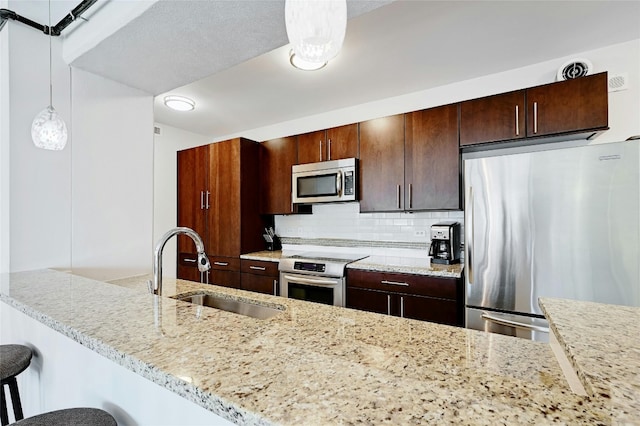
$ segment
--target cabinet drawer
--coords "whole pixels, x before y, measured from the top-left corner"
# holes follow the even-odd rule
[[[437,278],[420,275],[365,271],[352,269],[348,269],[347,274],[347,286],[368,289],[433,297],[456,300],[458,292],[458,288],[459,280],[454,278]]]
[[[215,270],[213,269],[208,272],[208,284],[209,284],[240,289],[241,287],[241,275],[239,271],[235,271]]]
[[[278,263],[274,262],[266,261],[260,261],[244,259],[240,259],[241,267],[241,272],[246,273],[261,275],[266,275],[276,277],[279,275],[278,267]]]
[[[208,255],[210,262],[212,270],[235,271],[240,271],[240,259],[235,257],[214,256]]]

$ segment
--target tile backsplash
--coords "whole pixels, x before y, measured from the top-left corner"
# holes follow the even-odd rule
[[[429,232],[431,225],[444,220],[456,220],[463,226],[464,216],[464,211],[448,211],[401,213],[360,213],[358,202],[352,203],[326,204],[313,204],[313,215],[279,215],[275,217],[275,232],[282,237],[312,239],[340,239],[387,242],[410,242],[429,243]]]

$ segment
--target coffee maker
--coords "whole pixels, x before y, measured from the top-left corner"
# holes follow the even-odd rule
[[[453,221],[444,221],[431,226],[430,234],[431,242],[429,253],[431,257],[431,263],[438,264],[443,264],[447,265],[460,263],[460,223]]]

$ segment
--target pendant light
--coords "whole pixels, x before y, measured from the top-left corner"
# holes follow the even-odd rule
[[[32,139],[36,147],[51,150],[61,150],[65,147],[67,140],[67,129],[64,121],[55,110],[52,104],[52,45],[51,22],[51,0],[49,0],[49,25],[48,29],[49,35],[49,78],[50,82],[49,89],[49,105],[36,116],[32,123],[31,131]]]
[[[347,17],[347,9],[346,0],[285,0],[285,19],[287,34],[293,51],[290,55],[290,63],[295,66],[298,59],[308,66],[300,69],[314,69],[308,65],[315,64],[315,69],[321,68],[339,53],[345,37]]]

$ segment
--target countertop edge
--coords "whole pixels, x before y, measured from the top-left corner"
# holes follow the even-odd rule
[[[366,271],[381,272],[402,273],[443,278],[453,278],[458,279],[462,278],[462,271],[458,272],[433,270],[426,269],[422,267],[397,265],[391,264],[373,263],[363,259],[364,260],[354,262],[347,265],[347,269],[354,269]]]
[[[118,365],[164,388],[189,401],[194,403],[227,420],[237,424],[240,419],[241,424],[266,426],[272,423],[253,412],[247,410],[215,394],[204,392],[194,385],[185,382],[174,376],[145,363],[135,357],[135,353],[124,353],[96,339],[90,337],[32,308],[21,303],[10,297],[0,293],[0,301],[79,344],[88,349],[108,359]]]

